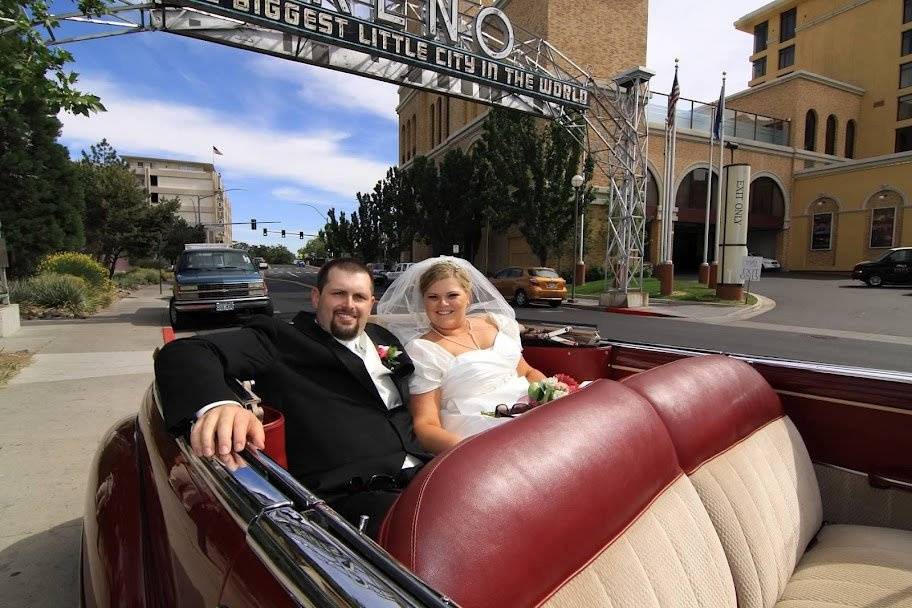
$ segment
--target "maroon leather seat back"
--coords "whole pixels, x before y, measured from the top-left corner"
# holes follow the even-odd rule
[[[646,398],[655,408],[671,435],[682,468],[689,474],[705,461],[722,452],[767,423],[782,416],[783,411],[780,399],[765,379],[746,362],[719,354],[681,359],[625,378],[622,383]]]
[[[546,599],[620,535],[663,489],[682,475],[667,431],[649,402],[616,381],[602,380],[573,395],[541,407],[510,422],[466,440],[428,464],[398,499],[384,523],[379,542],[412,571],[465,608],[534,606]]]

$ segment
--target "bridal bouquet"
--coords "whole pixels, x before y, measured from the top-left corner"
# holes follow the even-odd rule
[[[577,391],[579,387],[575,379],[565,374],[556,374],[556,375],[530,384],[528,391],[529,398],[538,404],[543,404],[549,402]]]

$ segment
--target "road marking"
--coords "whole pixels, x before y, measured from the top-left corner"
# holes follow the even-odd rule
[[[136,351],[99,352],[53,354],[39,353],[35,355],[32,364],[23,369],[9,381],[9,385],[115,376],[124,375],[153,373],[153,365],[152,350]]]

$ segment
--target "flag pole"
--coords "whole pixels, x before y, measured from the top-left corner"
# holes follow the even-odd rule
[[[709,149],[709,157],[707,173],[706,198],[704,225],[703,260],[700,279],[700,283],[708,283],[709,278],[708,269],[708,254],[709,234],[710,212],[711,205],[713,165],[713,152],[714,136],[713,129],[715,118],[715,108],[712,108],[710,126]]]
[[[726,71],[722,72],[722,87],[720,95],[719,103],[717,108],[719,124],[719,158],[718,173],[720,177],[719,182],[719,187],[717,191],[716,214],[716,228],[714,238],[714,262],[717,273],[714,281],[710,280],[709,287],[715,287],[715,283],[719,282],[721,270],[719,266],[720,258],[720,238],[722,230],[722,200],[723,178],[724,144],[725,140],[724,131],[725,94],[726,78]]]

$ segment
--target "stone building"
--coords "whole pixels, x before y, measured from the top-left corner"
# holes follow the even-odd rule
[[[752,168],[748,245],[751,252],[779,259],[789,270],[847,271],[855,262],[877,256],[893,247],[912,243],[912,0],[775,0],[740,18],[734,27],[754,37],[753,53],[748,57],[753,77],[747,89],[727,95],[723,127],[727,143],[725,162],[749,163]],[[674,189],[674,260],[678,271],[694,271],[702,260],[707,180],[716,189],[717,168],[708,173],[709,131],[714,103],[681,99],[677,106],[678,141],[673,184],[663,184],[664,125],[668,96],[654,91],[648,105],[649,157],[646,258],[655,261],[665,188]],[[516,23],[542,36],[597,77],[606,79],[646,62],[647,0],[611,0],[584,4],[570,0],[508,0],[499,4]],[[399,162],[406,168],[417,154],[439,160],[452,145],[467,149],[480,137],[487,106],[403,88],[398,108],[400,131]],[[503,234],[485,234],[476,266],[491,271],[504,266],[537,263],[527,244],[516,229]],[[586,211],[589,232],[587,265],[603,265],[605,193],[597,188],[597,198]],[[548,263],[567,270],[572,259],[568,253]],[[418,242],[408,255],[417,260],[430,253]],[[712,244],[715,214],[713,202],[710,216]]]
[[[125,160],[148,195],[150,204],[155,204],[162,200],[177,198],[180,202],[179,215],[191,225],[204,224],[206,231],[206,242],[230,244],[232,242],[231,205],[220,175],[212,163],[205,163],[140,156],[123,156]]]

